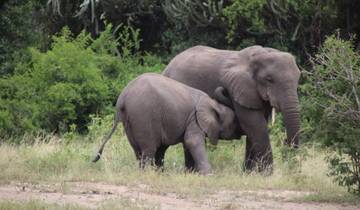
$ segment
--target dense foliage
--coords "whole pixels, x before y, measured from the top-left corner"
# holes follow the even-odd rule
[[[335,176],[337,181],[342,185],[347,186],[350,191],[360,194],[360,108],[360,55],[354,51],[351,41],[344,41],[334,36],[332,36],[327,39],[317,55],[312,60],[314,65],[314,69],[308,76],[309,83],[305,87],[308,94],[308,100],[305,104],[304,114],[313,122],[312,126],[314,135],[317,139],[322,140],[322,144],[335,150],[339,153],[328,158],[331,168],[330,175]]]
[[[360,2],[355,0],[338,1],[334,0],[327,0],[323,1],[311,0],[304,1],[300,0],[196,0],[192,1],[184,0],[151,0],[147,1],[137,0],[133,1],[115,0],[85,0],[68,1],[62,0],[49,0],[42,6],[47,8],[46,13],[47,18],[42,24],[48,32],[54,33],[60,30],[63,26],[67,26],[76,34],[85,29],[95,36],[105,29],[104,20],[110,22],[115,26],[122,24],[129,24],[134,27],[140,29],[141,49],[159,52],[163,54],[166,52],[174,54],[187,47],[198,43],[224,48],[238,49],[255,44],[271,46],[292,52],[299,56],[304,62],[310,52],[312,55],[324,40],[325,36],[333,33],[336,29],[340,28],[342,36],[348,38],[349,33],[360,33],[360,17],[357,12],[360,8]]]
[[[43,38],[40,33],[44,26],[36,27],[36,23],[38,16],[34,10],[37,5],[39,5],[39,1],[18,0],[20,1],[3,1],[0,4],[0,69],[0,76],[11,74],[18,59],[22,59],[22,58],[26,53],[24,49],[30,45],[40,45],[39,41]]]
[[[70,126],[75,127],[79,131],[84,131],[89,120],[90,114],[100,114],[106,112],[106,106],[112,106],[121,90],[131,79],[145,71],[159,71],[162,67],[161,63],[155,56],[144,56],[141,66],[139,57],[133,51],[138,50],[138,42],[137,31],[129,27],[120,28],[120,38],[125,44],[119,48],[117,42],[113,36],[110,24],[106,29],[97,39],[93,40],[90,35],[83,32],[74,38],[68,28],[64,28],[60,34],[53,37],[52,45],[48,51],[42,52],[34,48],[29,48],[30,60],[23,63],[18,63],[13,76],[1,79],[0,108],[0,137],[20,134],[41,129],[52,132],[63,132],[69,130]]]

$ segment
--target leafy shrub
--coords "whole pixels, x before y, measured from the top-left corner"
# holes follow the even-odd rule
[[[39,16],[37,7],[41,4],[39,0],[28,1],[26,0],[20,0],[18,1],[1,1],[0,6],[0,11],[1,15],[0,18],[0,76],[12,75],[18,60],[22,60],[27,58],[27,56],[25,48],[30,45],[42,45],[41,41],[46,42],[45,35],[40,32],[42,28],[39,23]]]
[[[224,5],[224,1],[220,0],[196,0],[192,1],[182,0],[165,0],[162,7],[170,22],[174,23],[178,29],[186,29],[190,31],[194,28],[205,27],[211,26],[212,27],[221,27],[222,23],[221,17]]]
[[[41,127],[53,131],[67,130],[69,124],[77,124],[80,128],[84,123],[88,121],[88,114],[99,112],[107,104],[109,91],[101,72],[97,64],[96,55],[88,46],[91,41],[89,35],[81,34],[76,38],[72,38],[69,30],[65,28],[62,32],[61,36],[54,37],[54,41],[50,50],[45,53],[42,53],[35,49],[31,49],[32,61],[29,74],[27,76],[31,83],[29,88],[32,89],[33,95],[29,100],[37,104],[37,124]],[[28,97],[29,93],[22,97]]]
[[[359,139],[360,133],[360,102],[359,98],[360,88],[360,55],[354,51],[351,41],[345,41],[333,36],[329,36],[326,40],[323,46],[317,55],[312,59],[314,66],[313,72],[310,73],[308,77],[311,83],[306,86],[307,92],[312,103],[308,102],[309,111],[305,113],[314,123],[314,137],[321,139],[323,145],[327,146],[337,151],[337,155],[332,156],[327,158],[330,164],[330,171],[329,175],[334,176],[336,181],[341,185],[347,186],[349,191],[356,193],[360,195],[360,143]]]
[[[53,37],[53,42],[49,51],[43,52],[33,48],[29,49],[31,57],[30,61],[18,65],[14,76],[7,78],[1,79],[0,108],[0,137],[22,134],[26,132],[41,129],[52,132],[65,132],[69,130],[86,131],[91,114],[105,114],[110,110],[105,107],[111,107],[116,101],[121,89],[132,79],[143,72],[156,71],[162,70],[163,66],[160,59],[149,54],[142,57],[139,52],[139,44],[138,31],[128,26],[121,27],[118,32],[122,45],[119,49],[118,41],[114,38],[112,28],[109,24],[97,39],[93,40],[90,35],[83,32],[74,38],[69,29],[64,28],[60,34]]]
[[[224,9],[224,15],[228,23],[229,30],[227,35],[227,39],[231,42],[234,38],[236,30],[239,26],[239,23],[242,23],[242,27],[246,28],[246,30],[257,32],[262,32],[265,30],[264,17],[260,15],[263,9],[266,4],[266,0],[236,0],[229,6]]]

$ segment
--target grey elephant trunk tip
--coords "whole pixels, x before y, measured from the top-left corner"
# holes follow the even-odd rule
[[[99,153],[98,152],[92,161],[94,163],[98,161],[101,157],[101,154]]]
[[[220,86],[216,88],[214,92],[214,96],[216,100],[226,105],[231,108],[233,108],[231,100],[230,100],[227,92],[224,87]]]

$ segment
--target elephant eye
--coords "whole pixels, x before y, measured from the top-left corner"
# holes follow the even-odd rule
[[[270,76],[268,76],[264,79],[267,81],[272,83],[273,82],[273,78]]]

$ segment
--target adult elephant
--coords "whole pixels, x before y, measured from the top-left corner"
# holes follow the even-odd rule
[[[164,75],[193,87],[201,90],[225,104],[229,105],[235,110],[240,126],[241,134],[246,136],[245,169],[252,170],[256,167],[261,171],[268,169],[272,169],[273,160],[267,124],[272,108],[279,112],[282,112],[287,134],[286,144],[293,147],[297,148],[299,144],[299,131],[300,127],[299,110],[299,104],[297,90],[300,73],[294,58],[291,54],[271,48],[266,48],[259,46],[254,46],[246,48],[240,51],[221,50],[204,46],[196,46],[186,50],[174,57],[163,72]],[[230,97],[230,102],[225,99]]]

